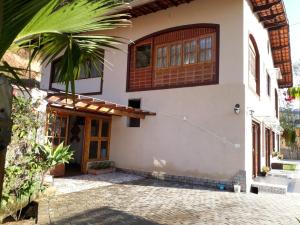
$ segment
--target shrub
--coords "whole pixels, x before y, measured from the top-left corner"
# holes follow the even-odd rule
[[[270,167],[266,166],[262,167],[262,168],[261,172],[264,173],[266,173],[266,175],[269,171],[270,173]]]
[[[283,154],[279,153],[277,156],[279,160],[283,160]]]
[[[39,121],[36,108],[39,106],[38,102],[33,102],[32,100],[21,97],[15,97],[13,101],[12,114],[13,124],[12,128],[13,132],[11,144],[8,147],[8,155],[6,163],[5,173],[2,197],[0,204],[0,222],[4,216],[16,214],[17,211],[27,205],[37,195],[44,189],[43,184],[43,179],[46,172],[51,168],[60,163],[67,163],[72,158],[72,154],[68,147],[63,146],[63,143],[54,149],[51,144],[36,144],[37,130],[41,125],[41,122]],[[15,220],[19,218],[20,214],[15,216]]]
[[[31,150],[25,153],[21,156],[19,156],[17,160],[13,162],[9,162],[5,170],[4,186],[3,191],[3,197],[1,203],[1,209],[7,214],[12,214],[16,212],[21,208],[25,206],[33,199],[32,197],[39,194],[44,188],[43,184],[44,178],[45,173],[50,169],[61,163],[68,163],[72,158],[72,153],[69,148],[69,146],[63,146],[63,143],[56,148],[54,148],[49,144],[44,145],[38,144],[32,146]]]

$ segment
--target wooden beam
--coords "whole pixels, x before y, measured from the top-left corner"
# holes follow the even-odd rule
[[[65,114],[79,116],[85,117],[88,116],[92,116],[98,118],[110,119],[111,117],[111,115],[103,115],[105,114],[100,115],[99,113],[85,112],[76,110],[66,109],[61,108],[53,106],[48,106],[47,108],[47,112],[49,112],[49,110],[56,111]]]
[[[291,47],[288,45],[282,45],[284,46],[272,47],[271,46],[272,51],[281,50],[285,48]]]
[[[273,20],[274,19],[278,16],[284,15],[284,12],[281,12],[281,13],[265,16],[261,16],[259,19],[260,22],[264,22],[269,20]]]
[[[275,60],[274,65],[275,65],[288,63],[291,64],[291,60],[285,60],[287,61],[282,61],[276,62]]]
[[[283,22],[277,22],[269,24],[265,24],[264,22],[264,28],[269,29],[278,29],[287,25],[287,22],[285,21]]]
[[[274,26],[270,26],[270,24],[268,27],[264,27],[266,28],[270,31],[278,30],[284,27],[288,26],[289,25],[285,22],[286,23],[275,24],[271,24]]]
[[[275,1],[271,3],[266,3],[268,4],[253,7],[253,12],[256,13],[262,11],[271,9],[272,7],[280,3],[281,3],[282,0],[275,0]]]

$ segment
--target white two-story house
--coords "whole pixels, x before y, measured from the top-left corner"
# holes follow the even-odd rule
[[[138,173],[151,175],[164,179],[177,179],[212,186],[222,183],[230,190],[234,183],[241,183],[243,190],[249,190],[252,179],[259,175],[263,166],[270,166],[270,156],[273,150],[278,148],[279,138],[278,89],[292,86],[292,75],[289,36],[289,27],[283,1],[274,0],[144,0],[131,2],[132,26],[128,28],[121,28],[105,33],[133,40],[130,44],[121,46],[123,51],[105,50],[104,54],[109,66],[98,65],[103,69],[103,76],[95,72],[87,76],[83,73],[76,82],[77,101],[74,109],[71,99],[65,101],[66,95],[57,93],[65,87],[56,82],[55,65],[56,61],[43,69],[42,88],[49,91],[49,111],[54,115],[49,123],[49,137],[55,144],[64,141],[70,144],[75,154],[74,163],[79,164],[81,172],[86,172],[88,163],[93,161],[110,160],[114,161],[117,168]]]

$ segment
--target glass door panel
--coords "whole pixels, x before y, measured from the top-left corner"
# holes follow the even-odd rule
[[[102,137],[108,137],[109,133],[109,121],[102,121],[102,125],[101,134]]]
[[[108,141],[101,141],[101,155],[100,153],[101,160],[108,160]]]
[[[93,119],[92,121],[91,119],[91,137],[98,137],[99,135],[99,120],[97,120]]]
[[[97,153],[98,151],[98,141],[90,141],[89,150],[89,160],[93,160],[97,159],[98,155]]]
[[[56,146],[63,142],[64,142],[67,140],[68,120],[68,116],[66,115],[60,115],[55,112],[53,113],[49,113],[48,119],[47,122],[47,137],[49,142]]]

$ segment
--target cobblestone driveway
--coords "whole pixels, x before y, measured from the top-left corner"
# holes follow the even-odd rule
[[[120,224],[141,225],[180,224],[235,224],[239,225],[250,224],[281,224],[288,225],[299,224],[295,218],[300,216],[300,195],[295,194],[283,195],[259,194],[261,195],[249,194],[238,194],[227,192],[222,192],[191,186],[148,179],[144,179],[123,184],[117,184],[79,192],[56,196],[49,200],[44,200],[40,203],[39,216],[39,224],[72,225],[86,225],[91,224],[116,225]]]

